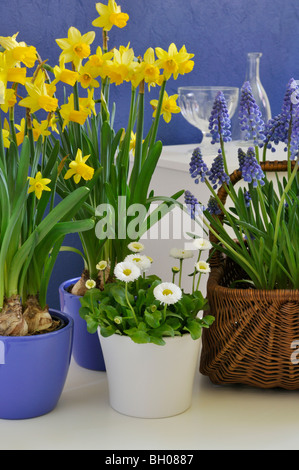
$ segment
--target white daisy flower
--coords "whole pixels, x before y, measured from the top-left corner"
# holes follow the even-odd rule
[[[131,282],[135,280],[140,276],[141,272],[138,266],[132,262],[126,261],[124,261],[119,263],[115,266],[114,273],[117,279],[118,279],[125,282]]]
[[[90,279],[86,281],[85,284],[85,285],[87,289],[91,289],[95,287],[96,286],[96,282],[92,279]]]
[[[170,256],[176,259],[182,259],[191,258],[195,255],[194,254],[192,250],[186,250],[174,248],[173,247],[170,251]]]
[[[99,270],[105,270],[107,267],[107,262],[104,260],[100,261],[98,264],[97,262],[96,268]]]
[[[198,261],[195,265],[195,267],[198,272],[205,273],[209,273],[210,271],[210,267],[209,263],[208,263],[204,261]]]
[[[163,304],[173,304],[180,300],[182,296],[182,292],[180,288],[176,285],[172,283],[168,282],[164,282],[155,287],[153,293],[156,299],[160,301]]]
[[[194,247],[199,250],[208,250],[212,248],[212,245],[209,240],[208,240],[201,238],[195,238],[193,242]]]
[[[134,254],[132,254],[127,256],[124,261],[128,261],[133,263],[137,265],[141,272],[144,272],[148,270],[151,266],[151,261],[149,257],[144,255],[141,255],[138,253]]]
[[[129,250],[133,252],[138,253],[144,250],[144,245],[142,243],[138,242],[131,242],[128,246]]]

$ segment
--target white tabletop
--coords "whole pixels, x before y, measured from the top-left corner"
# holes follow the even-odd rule
[[[298,420],[299,416],[299,392],[279,390],[264,390],[240,386],[217,386],[212,384],[208,378],[197,373],[194,385],[193,401],[190,409],[183,413],[174,417],[159,419],[142,419],[125,416],[113,410],[109,405],[106,373],[87,370],[80,367],[72,361],[66,384],[57,407],[49,414],[33,419],[16,421],[0,420],[0,450],[103,450],[108,452],[126,450],[134,450],[134,455],[138,455],[138,450],[246,450],[299,450]]]

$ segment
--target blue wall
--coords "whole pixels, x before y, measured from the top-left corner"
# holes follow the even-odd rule
[[[122,30],[115,28],[110,33],[109,47],[126,45],[129,41],[137,54],[142,54],[149,46],[167,48],[172,41],[180,48],[184,43],[188,51],[195,54],[195,66],[193,72],[168,83],[167,93],[172,94],[177,93],[177,87],[183,85],[224,85],[241,86],[245,78],[246,58],[247,52],[258,51],[264,53],[261,62],[261,78],[269,98],[273,115],[277,114],[280,110],[286,84],[291,77],[299,79],[298,43],[299,23],[299,0],[119,0],[123,10],[131,16],[126,28]],[[97,33],[96,40],[93,45],[95,51],[96,43],[101,45],[100,29],[92,27],[91,23],[97,16],[94,0],[0,0],[0,35],[10,36],[19,31],[18,39],[36,47],[43,59],[48,58],[51,65],[57,64],[60,50],[54,39],[66,37],[68,28],[73,25],[83,33],[94,29]],[[170,124],[161,123],[159,135],[164,144],[196,143],[199,139],[199,132],[184,121],[182,115],[174,115]],[[51,305],[58,307],[57,285],[66,278],[81,274],[82,264],[76,255],[63,253],[53,275],[49,293]],[[129,87],[125,86],[113,89],[112,97],[117,102],[118,124],[125,125],[127,114]],[[148,104],[147,115],[147,124],[151,119],[151,110]],[[66,242],[79,244],[76,238],[69,237]],[[62,275],[61,264],[65,271]]]

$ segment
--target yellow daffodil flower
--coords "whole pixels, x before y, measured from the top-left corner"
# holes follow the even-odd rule
[[[14,89],[6,89],[5,91],[4,98],[4,102],[0,104],[0,108],[2,109],[4,113],[7,113],[9,108],[14,106],[15,105],[17,101],[16,97],[16,93]]]
[[[83,59],[87,58],[90,54],[90,45],[94,40],[95,36],[95,32],[91,31],[83,35],[82,36],[78,29],[74,27],[70,27],[68,31],[68,38],[56,39],[56,42],[62,50],[60,57],[65,63],[72,62],[75,66],[77,70],[80,65]]]
[[[34,140],[37,141],[39,137],[39,136],[43,136],[43,142],[46,135],[47,136],[51,134],[51,133],[48,129],[48,124],[49,126],[48,120],[42,120],[40,124],[36,119],[33,119],[33,132]]]
[[[150,87],[160,83],[161,76],[160,75],[160,71],[159,67],[156,66],[156,63],[155,56],[153,48],[148,48],[144,55],[143,61],[144,77],[145,82],[148,84],[148,88],[150,91]]]
[[[94,67],[91,67],[89,62],[87,62],[84,66],[80,66],[78,70],[79,74],[78,80],[83,88],[88,88],[89,86],[94,88],[98,88],[99,86],[99,82],[94,78],[98,76],[97,71]]]
[[[86,109],[75,110],[74,103],[74,96],[75,95],[71,94],[68,99],[68,103],[62,105],[61,107],[60,114],[64,121],[63,126],[63,130],[67,124],[68,125],[70,121],[78,123],[82,125],[84,124],[87,118],[89,113]]]
[[[185,46],[182,46],[180,53],[185,54],[186,54],[186,60],[179,63],[178,68],[179,66],[179,74],[183,75],[192,71],[194,66],[194,61],[193,61],[189,59],[195,55],[193,54],[188,54]]]
[[[114,25],[120,28],[125,27],[129,18],[129,15],[121,12],[121,7],[116,4],[115,0],[109,0],[107,5],[100,3],[96,3],[96,9],[100,16],[92,22],[92,25],[98,27],[103,28],[104,31],[110,31]]]
[[[2,129],[2,132],[3,144],[5,148],[9,148],[10,144],[9,135],[10,134],[8,130],[4,129]]]
[[[133,155],[135,154],[136,140],[136,135],[132,130],[131,132],[131,136],[130,141],[129,150],[132,151]]]
[[[51,189],[47,186],[51,181],[50,179],[46,178],[42,178],[42,176],[41,172],[38,172],[35,178],[31,177],[28,177],[30,186],[28,190],[28,193],[35,192],[35,196],[39,199],[41,198],[43,190],[44,191],[51,191]]]
[[[85,162],[86,162],[90,155],[89,155],[82,157],[82,153],[81,149],[78,149],[74,162],[73,160],[69,165],[69,169],[66,173],[64,177],[64,179],[68,179],[72,177],[73,175],[75,183],[78,184],[82,178],[87,181],[92,179],[94,173],[94,169],[93,168],[88,166]]]
[[[109,52],[103,54],[102,50],[100,46],[99,45],[96,51],[96,54],[91,55],[88,60],[91,76],[95,77],[99,76],[104,79],[107,75],[107,67],[110,63],[111,65],[111,60],[113,57],[113,51],[109,51]]]
[[[96,115],[95,102],[93,98],[94,90],[95,89],[90,89],[92,90],[87,90],[88,94],[89,95],[85,98],[79,98],[79,106],[82,111],[87,113],[89,116],[92,112],[95,116]]]
[[[134,60],[134,52],[132,48],[130,48],[128,43],[127,47],[121,45],[119,49],[120,50],[114,49],[114,59],[112,63],[108,66],[107,71],[107,75],[109,76],[111,83],[115,83],[117,86],[125,81],[130,81],[131,76],[135,68],[136,64]]]
[[[28,46],[23,42],[17,42],[16,39],[18,33],[17,33],[11,37],[6,37],[0,36],[0,45],[5,48],[7,56],[7,60],[10,66],[19,65],[21,61],[25,66],[31,68],[34,66],[37,59],[37,52],[35,46]]]
[[[55,84],[59,81],[60,81],[67,84],[71,86],[74,86],[79,76],[78,72],[70,70],[65,68],[63,60],[61,60],[59,66],[55,66],[53,70],[55,76],[55,80],[51,84]]]
[[[171,119],[172,114],[175,113],[180,113],[180,109],[178,105],[177,107],[176,101],[178,97],[178,95],[177,94],[170,96],[169,97],[166,91],[164,93],[161,111],[161,116],[162,114],[165,121],[165,122],[169,123]],[[158,100],[151,100],[150,103],[154,109],[153,117],[155,117],[158,103]]]
[[[184,45],[178,52],[176,45],[173,43],[169,46],[168,51],[164,51],[162,48],[158,47],[155,50],[156,54],[158,58],[156,65],[164,70],[164,75],[165,79],[169,79],[172,75],[175,80],[180,72],[180,66],[181,70],[185,70],[184,73],[186,73],[186,68],[184,69],[182,68],[182,64],[186,64],[195,54],[188,54]]]
[[[26,79],[26,75],[27,69],[23,67],[14,67],[9,64],[7,60],[7,56],[6,52],[0,52],[0,80],[5,88],[7,86],[7,82],[11,82],[18,83],[25,85]]]
[[[48,112],[53,112],[57,110],[58,104],[58,100],[52,96],[56,88],[45,83],[45,79],[44,74],[42,70],[40,70],[34,82],[28,80],[25,84],[26,89],[28,93],[28,96],[20,101],[19,105],[30,109],[31,113],[35,113],[38,109],[43,109]]]

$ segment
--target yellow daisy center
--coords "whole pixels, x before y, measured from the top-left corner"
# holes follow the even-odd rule
[[[128,276],[133,272],[128,268],[127,268],[123,270],[123,274],[126,276]]]
[[[169,289],[164,289],[162,293],[165,297],[166,296],[173,294],[173,292]]]

